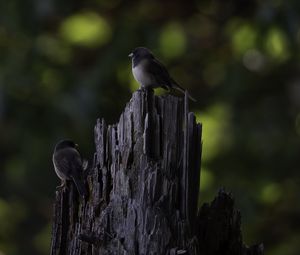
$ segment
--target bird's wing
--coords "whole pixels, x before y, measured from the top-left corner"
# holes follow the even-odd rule
[[[148,64],[147,71],[152,74],[155,78],[157,83],[158,84],[162,87],[166,89],[168,89],[172,88],[177,90],[184,94],[186,90],[182,87],[172,78],[167,70],[162,63],[161,63],[156,59],[154,58],[151,63]],[[196,102],[196,99],[195,99],[188,93],[189,98],[193,101]]]
[[[168,88],[172,87],[172,79],[169,74],[167,70],[162,63],[161,63],[156,59],[151,59],[153,60],[149,61],[146,67],[148,72],[152,74],[156,81],[156,83],[163,87],[167,89]]]
[[[83,165],[82,161],[81,156],[77,150],[76,149],[72,149],[73,151],[72,155],[71,153],[70,165],[72,169],[72,174],[75,176],[80,176],[82,174],[83,170]]]
[[[69,176],[70,170],[71,170],[70,163],[65,153],[59,153],[55,155],[55,164],[56,168],[66,176]]]
[[[85,197],[87,194],[86,189],[82,180],[83,169],[83,165],[80,153],[77,150],[73,149],[73,151],[70,163],[71,168],[70,175],[70,176],[73,180],[76,186],[79,193],[82,197]]]
[[[56,154],[55,163],[59,170],[68,176],[75,175],[77,176],[81,174],[82,170],[82,162],[81,157],[77,150],[72,148],[73,149],[70,148],[62,150],[60,152]]]

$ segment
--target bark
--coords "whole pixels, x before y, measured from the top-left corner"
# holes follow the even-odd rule
[[[232,196],[224,191],[220,191],[217,197],[210,205],[204,204],[199,212],[197,207],[199,190],[201,151],[201,124],[196,123],[194,114],[189,112],[187,94],[184,99],[171,96],[162,97],[154,96],[153,91],[136,91],[125,109],[116,125],[107,125],[103,119],[97,121],[95,128],[95,141],[96,149],[93,166],[85,172],[86,178],[86,185],[89,190],[89,196],[84,200],[78,196],[76,189],[72,182],[68,183],[66,188],[56,192],[52,232],[51,255],[106,254],[192,254],[259,255],[263,253],[262,245],[249,248],[243,244],[240,229],[240,213],[234,209]]]

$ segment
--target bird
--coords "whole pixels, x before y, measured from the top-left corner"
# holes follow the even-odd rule
[[[70,140],[62,140],[57,143],[55,147],[52,159],[55,171],[57,175],[61,180],[62,184],[56,188],[63,188],[66,184],[66,180],[72,180],[75,184],[78,191],[81,197],[85,198],[87,193],[83,182],[81,178],[83,173],[84,165],[80,154],[78,150],[77,151],[78,145]]]
[[[165,66],[157,59],[155,57],[150,50],[144,47],[137,47],[127,56],[131,58],[132,66],[132,73],[136,81],[140,84],[142,89],[152,88],[156,88],[161,87],[169,91],[174,88],[184,94],[187,91],[179,85],[170,75]],[[188,94],[189,98],[193,101],[197,101],[191,96]]]

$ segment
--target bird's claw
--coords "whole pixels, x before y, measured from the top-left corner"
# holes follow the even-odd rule
[[[62,182],[61,185],[57,186],[56,189],[56,190],[60,190],[66,187],[66,182]]]

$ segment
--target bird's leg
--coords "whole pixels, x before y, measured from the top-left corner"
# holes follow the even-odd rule
[[[84,171],[86,171],[88,168],[89,164],[88,160],[84,159],[82,161],[82,166]]]
[[[169,94],[172,90],[173,89],[167,86],[165,86],[165,88]]]
[[[146,87],[142,86],[140,86],[138,90],[138,91],[145,92],[146,91]]]
[[[154,87],[149,87],[151,86],[147,87],[147,92],[154,92],[154,88],[153,90]]]
[[[61,180],[61,185],[56,187],[57,190],[59,190],[63,189],[66,185],[66,181],[65,180]]]

